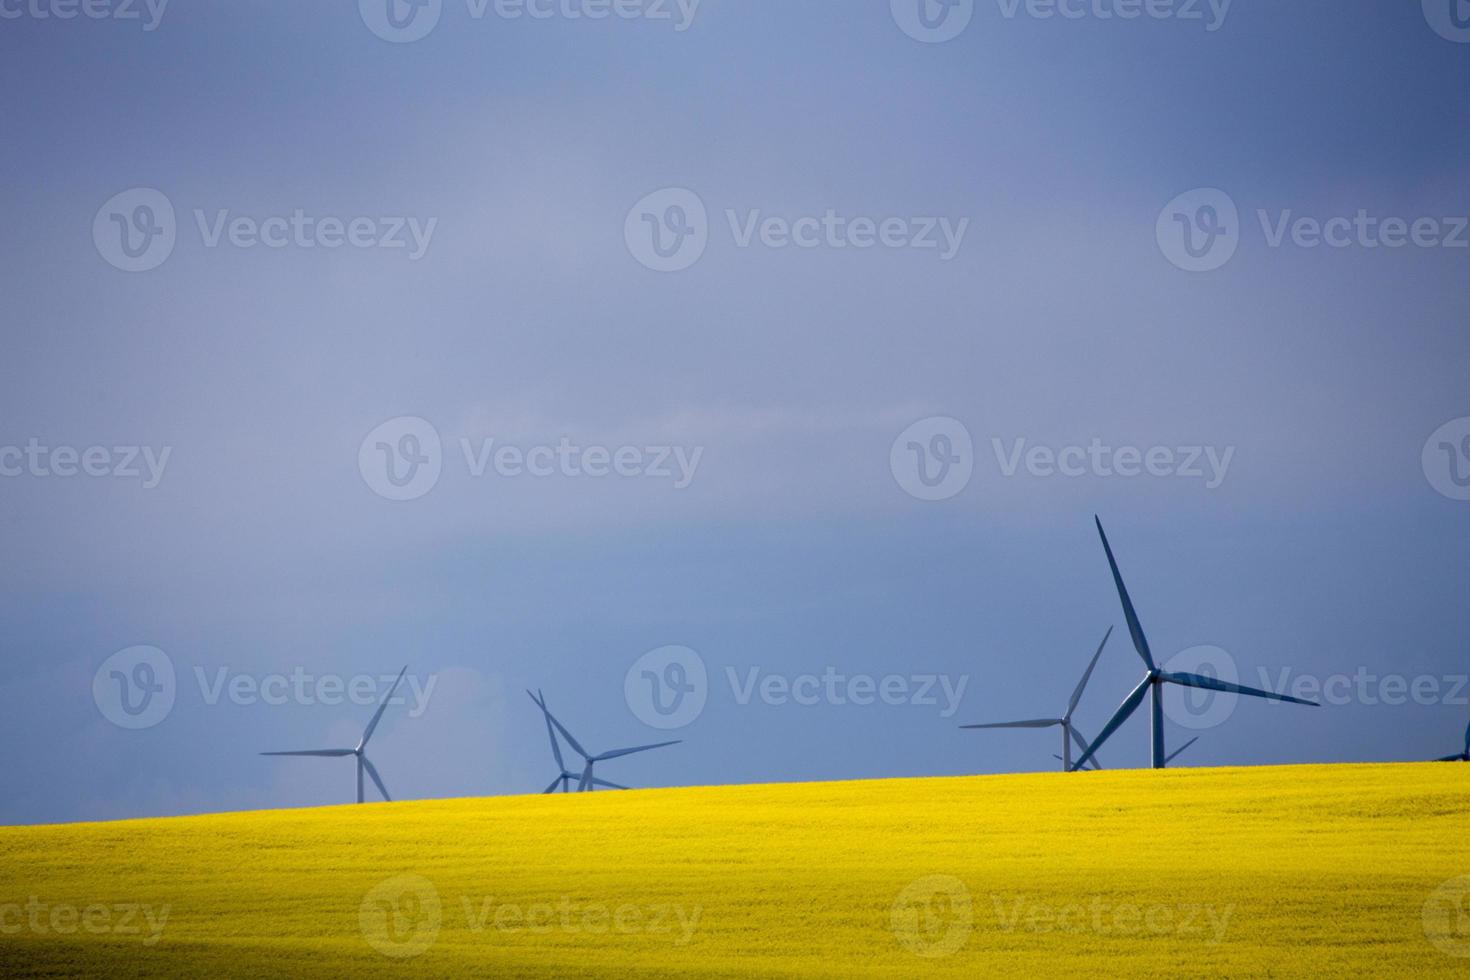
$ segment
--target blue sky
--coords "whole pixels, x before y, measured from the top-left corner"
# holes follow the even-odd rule
[[[424,712],[389,709],[372,756],[400,798],[538,792],[554,773],[529,685],[589,747],[686,740],[605,773],[640,786],[997,772],[1052,767],[1050,734],[958,732],[957,724],[1057,712],[1106,627],[1123,623],[1091,517],[1102,514],[1157,654],[1216,645],[1258,686],[1262,671],[1437,678],[1442,695],[1397,706],[1359,696],[1315,710],[1245,702],[1189,751],[1196,765],[1428,758],[1458,750],[1470,710],[1454,679],[1469,674],[1470,504],[1438,492],[1422,457],[1431,432],[1470,415],[1465,248],[1271,245],[1270,228],[1303,217],[1433,218],[1446,237],[1470,208],[1470,46],[1437,35],[1419,4],[1234,2],[1217,30],[1183,19],[1040,18],[981,1],[963,34],[937,45],[906,36],[888,3],[701,2],[687,31],[661,20],[507,19],[448,0],[432,33],[403,45],[375,37],[355,4],[173,2],[151,32],[136,21],[40,18],[1,18],[0,281],[8,355],[0,363],[0,446],[169,447],[157,487],[127,477],[0,476],[0,627],[12,707],[0,719],[10,758],[0,821],[33,822],[344,802],[351,766],[259,759],[258,751],[352,743],[372,707],[206,702],[196,676],[410,674],[438,680]],[[694,478],[472,475],[461,447],[506,444],[701,448]],[[1234,449],[1225,478],[1006,473],[992,443]],[[822,216],[969,222],[953,258],[917,248],[743,248],[730,223]],[[823,674],[967,679],[960,706],[740,703],[728,677]],[[220,212],[258,222],[300,211],[312,218],[435,221],[426,249],[209,246]],[[674,643],[698,651],[711,678],[704,713],[671,736],[645,725],[624,696],[624,676],[643,653]],[[146,643],[167,653],[179,677],[173,711],[144,731],[112,725],[93,698],[93,675],[114,652]],[[708,248],[687,270],[657,273],[641,264],[623,235],[633,205],[664,188],[688,188],[707,209]],[[358,466],[367,433],[400,416],[426,419],[442,439],[442,476],[426,496],[397,502],[377,494]],[[973,477],[947,500],[917,500],[895,478],[889,450],[906,427],[934,416],[959,420],[973,441]],[[1185,272],[1169,260],[1155,227],[1170,201],[1200,187],[1223,190],[1238,210],[1235,255],[1212,272]],[[176,246],[156,269],[122,272],[93,241],[94,219],[115,194],[155,189],[175,209]],[[1141,673],[1121,631],[1107,648],[1078,718],[1095,732]],[[1103,749],[1107,765],[1144,765],[1148,741],[1140,718]],[[1171,745],[1194,734],[1171,720]]]

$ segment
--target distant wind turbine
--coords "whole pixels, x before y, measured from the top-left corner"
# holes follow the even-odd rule
[[[984,729],[1047,728],[1061,726],[1062,732],[1062,758],[1064,771],[1071,769],[1072,742],[1075,741],[1079,748],[1085,752],[1089,747],[1087,740],[1079,733],[1071,719],[1101,654],[1112,632],[1113,627],[1109,627],[1074,691],[1064,714],[1060,718],[1040,719],[1011,722],[965,725],[959,727],[963,729]],[[1095,768],[1102,768],[1095,762]]]
[[[366,728],[357,746],[351,749],[330,749],[260,753],[265,756],[314,757],[340,757],[355,756],[357,761],[357,803],[364,803],[364,783],[363,776],[365,771],[381,793],[385,801],[391,802],[391,798],[376,769],[364,753],[366,747],[406,671],[406,664],[387,694],[383,699]]]
[[[550,794],[559,782],[564,787],[568,787],[572,778],[578,778],[577,792],[591,791],[596,786],[614,789],[627,789],[628,787],[597,778],[594,773],[595,764],[629,755],[672,745],[679,744],[679,740],[671,741],[615,750],[591,756],[545,706],[545,700],[527,691],[528,696],[538,705],[546,719],[584,761],[584,767],[579,778],[567,771],[555,738],[552,738],[553,752],[561,769],[561,774],[544,792]]]
[[[1461,753],[1444,757],[1437,760],[1441,762],[1470,761],[1470,727],[1467,727],[1465,738],[1465,749]]]
[[[1315,702],[1244,686],[1197,674],[1164,671],[1156,665],[1132,602],[1123,581],[1100,519],[1094,518],[1125,614],[1134,646],[1147,670],[1145,677],[1125,699],[1100,734],[1073,768],[1079,768],[1090,759],[1095,752],[1131,715],[1147,696],[1151,696],[1152,734],[1151,749],[1153,768],[1164,768],[1168,760],[1165,753],[1162,699],[1162,688],[1166,683],[1319,707]]]
[[[532,699],[542,711],[554,757],[560,773],[543,792],[543,796],[559,789],[563,792],[571,792],[571,784],[573,780],[580,780],[580,776],[567,770],[550,715],[545,706],[544,695],[538,690],[537,695],[532,695]],[[615,785],[609,783],[610,788]]]

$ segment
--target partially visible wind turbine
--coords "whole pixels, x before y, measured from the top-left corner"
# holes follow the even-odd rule
[[[585,765],[578,781],[577,792],[590,791],[597,786],[615,789],[627,789],[628,787],[603,780],[594,776],[594,764],[633,754],[676,744],[681,740],[671,741],[615,750],[591,756],[544,705],[544,698],[539,700],[527,690],[528,695],[540,707],[548,721],[584,761]],[[557,782],[562,782],[564,787],[572,776],[561,762],[562,774],[545,792],[550,792]],[[553,749],[560,763],[560,752],[553,738]]]
[[[1470,727],[1467,727],[1465,738],[1465,749],[1461,753],[1444,757],[1437,760],[1441,762],[1470,761]]]
[[[1167,756],[1165,760],[1166,764],[1170,763],[1198,740],[1198,736],[1196,736]],[[1093,769],[1100,769],[1101,767],[1097,765],[1097,760],[1094,758],[1089,762]],[[1052,757],[1061,761],[1063,757],[1053,753]]]
[[[369,775],[385,800],[391,802],[391,798],[376,769],[365,754],[365,748],[406,671],[406,664],[375,712],[356,747],[351,749],[331,749],[260,753],[265,756],[314,757],[340,757],[355,756],[357,761],[357,803],[364,803],[364,771]]]
[[[959,726],[963,729],[1047,728],[1060,726],[1062,730],[1062,757],[1064,770],[1071,770],[1071,753],[1073,740],[1085,752],[1089,747],[1087,740],[1079,733],[1071,719],[1113,628],[1109,627],[1074,691],[1064,714],[1059,718],[967,725]]]
[[[1315,702],[1248,687],[1197,674],[1164,671],[1156,665],[1144,633],[1124,583],[1100,520],[1094,517],[1125,614],[1134,646],[1146,668],[1146,676],[1125,699],[1100,734],[1073,768],[1080,768],[1093,754],[1131,715],[1147,696],[1151,696],[1152,734],[1151,749],[1153,768],[1164,768],[1168,760],[1165,754],[1162,697],[1162,687],[1166,683],[1313,706],[1320,706]]]
[[[527,692],[542,711],[554,757],[560,773],[543,792],[543,796],[559,789],[563,792],[571,792],[571,781],[581,779],[578,775],[568,771],[565,764],[553,725],[552,719],[545,705],[544,695],[539,691],[533,695]]]

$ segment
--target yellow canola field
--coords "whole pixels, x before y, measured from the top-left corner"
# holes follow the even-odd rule
[[[0,829],[0,976],[689,976],[1395,976],[1470,975],[1470,767],[1453,763],[1060,773],[534,796],[367,805],[106,823]]]

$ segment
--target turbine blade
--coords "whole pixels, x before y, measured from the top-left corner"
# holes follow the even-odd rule
[[[1089,741],[1076,729],[1075,725],[1069,723],[1068,727],[1073,739],[1084,753],[1089,749]],[[1091,764],[1094,769],[1102,769],[1099,758],[1095,756],[1091,759]]]
[[[590,761],[605,761],[629,755],[672,745],[679,744],[681,740],[671,741],[616,750],[601,754],[595,757]]]
[[[562,777],[559,776],[553,780],[547,788],[543,791],[543,795],[552,793],[562,781]]]
[[[354,755],[354,751],[350,749],[326,749],[322,750],[290,751],[286,752],[263,752],[258,754],[264,756],[324,757],[342,757]]]
[[[592,779],[592,764],[590,760],[583,772],[579,782],[577,792],[586,792]]]
[[[541,710],[543,714],[553,754],[559,769],[565,771],[565,764],[552,725],[550,716],[545,706],[544,694],[540,699],[526,691]]]
[[[1470,726],[1467,726],[1465,738],[1465,754],[1470,757]]]
[[[1111,719],[1073,767],[1074,771],[1080,768],[1093,757],[1096,751],[1128,718],[1138,707],[1147,695],[1152,681],[1152,677],[1145,677],[1120,705]]]
[[[1136,649],[1150,671],[1156,669],[1147,641],[1132,602],[1123,581],[1107,538],[1099,519],[1095,515],[1095,522],[1103,544],[1120,599],[1124,609],[1131,636]]]
[[[1103,650],[1113,630],[1110,625],[1084,674],[1078,684],[1070,700],[1066,714],[1069,719],[1078,705],[1085,688],[1091,676]]]
[[[1456,762],[1465,760],[1465,754],[1458,754],[1440,758],[1434,761],[1441,762]]]
[[[1182,753],[1198,740],[1198,736],[1196,736],[1167,756],[1165,760],[1166,765]]]
[[[966,725],[958,726],[962,729],[995,729],[1032,728],[1045,728],[1057,726],[1065,723],[1063,719],[1035,719],[1029,720],[1012,722]]]
[[[393,696],[407,669],[405,665],[387,694],[382,701],[365,730],[358,749],[365,748]]]
[[[597,778],[592,778],[591,784],[607,788],[621,790],[628,790],[629,787],[607,781]]]
[[[363,766],[382,795],[385,801],[391,802],[391,797],[387,790],[376,769],[371,762],[366,756],[360,756],[361,761]]]
[[[1223,681],[1218,679],[1190,673],[1160,672],[1161,679],[1180,685],[1238,694],[1311,706],[1321,706],[1315,702]]]
[[[543,710],[548,718],[555,727],[568,742],[571,747],[585,760],[589,759],[590,757],[580,744],[555,717],[549,710],[545,708],[543,702]]]

